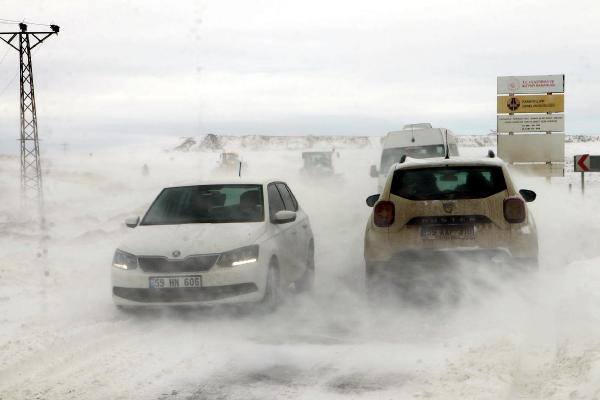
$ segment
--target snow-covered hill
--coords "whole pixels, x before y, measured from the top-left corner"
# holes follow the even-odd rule
[[[324,135],[284,136],[252,135],[237,136],[208,134],[200,137],[183,137],[181,143],[173,149],[177,151],[216,151],[237,149],[254,150],[276,150],[331,149],[358,149],[376,146],[381,142],[381,137],[371,136],[328,136]],[[463,147],[496,147],[496,135],[457,135],[457,143]],[[569,143],[577,143],[600,142],[600,136],[580,135],[567,135],[565,141]]]
[[[363,136],[315,136],[311,135],[301,136],[277,136],[253,135],[233,136],[208,134],[201,137],[187,137],[173,150],[184,151],[203,151],[236,149],[257,150],[267,149],[274,150],[329,149],[335,148],[340,149],[363,148],[372,146],[372,141],[376,142],[379,138]]]

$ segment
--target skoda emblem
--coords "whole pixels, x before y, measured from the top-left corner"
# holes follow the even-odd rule
[[[172,256],[176,258],[180,256],[181,254],[182,253],[178,250],[176,250],[172,252]]]
[[[448,203],[443,203],[443,208],[446,213],[452,213],[454,209],[455,205],[455,204],[451,202],[446,202]]]

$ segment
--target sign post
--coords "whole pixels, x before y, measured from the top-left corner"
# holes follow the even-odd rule
[[[585,185],[584,176],[586,172],[600,172],[600,155],[581,154],[574,156],[574,172],[581,172],[581,189],[583,194],[585,189]]]
[[[565,131],[564,116],[564,75],[536,75],[534,76],[509,76],[497,77],[497,114],[498,156],[508,162],[514,167],[525,170],[532,175],[545,176],[549,179],[553,176],[564,176],[564,133],[558,133]]]

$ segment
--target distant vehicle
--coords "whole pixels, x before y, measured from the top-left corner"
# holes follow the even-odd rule
[[[525,203],[536,199],[535,192],[528,190],[517,190],[513,184],[506,163],[496,158],[472,159],[453,157],[449,159],[408,159],[392,166],[381,193],[367,197],[367,205],[374,208],[366,226],[364,248],[366,268],[367,289],[372,293],[376,291],[377,282],[384,276],[397,278],[400,287],[405,289],[428,273],[443,273],[454,256],[461,256],[460,260],[470,259],[486,263],[499,262],[535,270],[538,263],[538,240],[535,222]]]
[[[389,132],[382,140],[382,151],[379,168],[372,164],[370,173],[372,177],[378,178],[378,191],[381,192],[384,183],[391,166],[399,161],[404,154],[408,157],[420,159],[427,158],[444,157],[446,150],[446,137],[447,139],[450,156],[458,156],[459,154],[455,136],[450,130],[443,128],[433,128],[430,123],[407,124],[401,130]]]
[[[305,151],[307,152],[302,152],[303,166],[301,170],[301,174],[309,176],[332,176],[334,173],[334,169],[332,161],[333,151]]]
[[[244,165],[238,153],[232,152],[224,152],[220,154],[218,165],[218,172],[227,173],[231,173],[233,172],[238,173],[240,169],[240,164],[243,168]]]
[[[282,290],[293,284],[298,292],[311,291],[315,273],[314,254],[314,240],[309,220],[286,183],[278,181],[251,181],[242,179],[229,182],[205,183],[186,186],[168,187],[162,190],[141,220],[137,217],[126,219],[126,225],[134,230],[115,252],[111,270],[113,302],[119,306],[140,305],[227,304],[238,303],[260,303],[269,309],[275,308],[281,299]]]

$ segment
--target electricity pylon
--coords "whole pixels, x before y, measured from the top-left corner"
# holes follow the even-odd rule
[[[18,51],[20,56],[20,150],[21,172],[20,177],[22,205],[28,209],[32,202],[37,203],[39,217],[43,222],[43,191],[36,110],[32,65],[31,50],[40,44],[52,35],[58,34],[60,28],[56,25],[50,25],[51,31],[43,31],[27,32],[27,24],[19,23],[19,32],[0,32],[0,38],[14,49]]]

